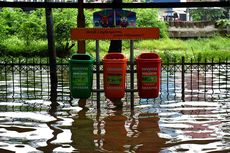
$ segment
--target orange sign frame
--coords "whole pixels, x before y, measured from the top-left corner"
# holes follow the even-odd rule
[[[150,39],[158,39],[160,35],[160,31],[159,28],[73,28],[75,29],[71,29],[71,39],[74,40],[131,40]]]

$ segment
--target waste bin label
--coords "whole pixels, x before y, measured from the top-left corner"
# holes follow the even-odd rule
[[[157,75],[157,68],[155,67],[150,68],[146,67],[148,68],[144,67],[146,68],[142,68],[142,82],[143,86],[155,86],[157,83],[158,76]]]
[[[120,85],[122,82],[122,75],[108,75],[107,81],[109,85]]]
[[[157,77],[155,74],[154,76],[144,75],[142,79],[142,82],[145,84],[156,84],[157,82]]]
[[[73,73],[72,80],[73,78],[73,87],[75,88],[84,87],[88,87],[88,73],[86,72],[77,72]]]
[[[120,67],[108,67],[107,70],[108,73],[116,73],[114,74],[121,73],[122,72],[122,68]]]
[[[72,71],[88,71],[88,67],[72,67]]]

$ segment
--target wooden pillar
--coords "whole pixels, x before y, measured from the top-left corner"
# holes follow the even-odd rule
[[[84,28],[85,26],[85,18],[83,4],[83,0],[78,0],[79,7],[78,8],[77,24],[77,27],[80,28]],[[78,40],[78,48],[77,53],[81,53],[85,54],[86,53],[85,42],[84,40]],[[85,107],[86,103],[86,99],[81,99],[78,101],[78,105],[81,107]]]
[[[50,100],[52,101],[52,105],[57,105],[56,99],[57,97],[57,86],[58,80],[57,82],[56,61],[56,57],[55,42],[54,33],[53,24],[52,9],[50,8],[46,8],[46,23],[47,31],[48,45],[49,59],[50,71],[51,87],[51,91]]]
[[[111,39],[109,48],[108,53],[113,52],[119,52],[117,53],[122,52],[122,41],[120,40],[112,40]],[[113,6],[116,6],[122,4],[122,0],[113,0]],[[115,27],[117,26],[115,25],[114,25]]]
[[[79,0],[78,3],[79,5],[78,10],[77,23],[77,27],[80,28],[84,28],[85,26],[85,20],[84,11],[83,4],[83,0]],[[83,40],[78,40],[78,48],[77,52],[80,53],[84,53],[86,52],[85,45],[85,41]]]

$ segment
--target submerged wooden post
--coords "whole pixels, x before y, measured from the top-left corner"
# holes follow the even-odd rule
[[[52,101],[52,105],[57,105],[56,101],[57,95],[57,83],[56,60],[56,55],[55,44],[54,33],[53,24],[52,9],[50,8],[46,8],[46,23],[47,31],[48,45],[49,59],[50,71],[51,87],[51,91],[50,100]]]
[[[100,53],[99,44],[99,40],[96,40],[96,89],[98,90],[96,94],[97,100],[97,108],[99,111],[100,107],[100,90],[99,92],[100,88]]]
[[[130,91],[131,89],[130,93],[131,109],[134,109],[134,41],[132,40],[130,40]]]
[[[78,0],[79,7],[78,8],[77,23],[77,27],[80,28],[84,28],[85,26],[85,18],[83,4],[83,0]],[[78,48],[77,53],[81,53],[85,54],[86,53],[85,44],[85,40],[78,40]],[[86,103],[86,99],[79,99],[78,104],[81,107],[85,107]]]

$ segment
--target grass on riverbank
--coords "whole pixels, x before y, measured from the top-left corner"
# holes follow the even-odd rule
[[[182,56],[184,56],[186,61],[191,61],[198,62],[196,61],[202,62],[206,60],[211,62],[213,58],[214,61],[223,61],[230,60],[230,38],[226,37],[215,36],[217,37],[210,38],[188,39],[189,40],[174,39],[170,39],[148,40],[139,40],[134,42],[134,55],[135,57],[139,55],[140,53],[145,52],[154,52],[158,53],[161,57],[163,61],[173,61],[175,60],[179,62],[180,61]],[[102,56],[106,54],[109,47],[109,43],[103,40],[99,46],[103,46],[100,48]],[[129,55],[129,42],[127,41],[123,41],[123,51],[128,57]],[[88,49],[91,54],[94,55],[95,47],[95,42],[90,42],[92,43],[88,43]]]
[[[214,61],[226,61],[226,59],[230,60],[230,37],[223,37],[217,36],[212,38],[204,38],[183,40],[179,39],[170,39],[148,40],[139,40],[134,42],[134,57],[138,56],[141,52],[154,52],[159,53],[163,61],[167,60],[172,61],[176,59],[176,61],[180,61],[183,55],[187,61],[191,61],[191,58],[194,62],[199,61],[201,62],[205,60],[210,61],[214,58]],[[26,46],[24,42],[16,37],[12,37],[7,39],[6,39],[0,43],[0,50],[1,56],[25,56],[29,57],[34,56],[39,56],[43,57],[48,55],[47,52],[47,41],[43,40],[33,41],[30,46]],[[109,47],[109,41],[100,41],[100,48],[101,58],[106,54]],[[86,45],[88,53],[95,57],[95,41],[87,41],[87,45]],[[127,56],[129,56],[129,41],[123,41],[122,46],[123,53]],[[72,53],[76,50],[76,46],[72,49]],[[60,53],[60,48],[56,50]]]
[[[0,42],[0,56],[11,56],[16,57],[20,56],[27,57],[39,56],[44,57],[42,56],[47,56],[47,41],[43,40],[32,41],[31,40],[30,45],[26,45],[25,42],[20,39],[17,38],[19,37],[14,36],[16,37],[9,37],[9,38],[4,40]]]
[[[172,40],[173,39],[166,39],[165,41],[157,40],[156,40],[152,43],[156,43],[155,46],[155,50],[159,50],[159,53],[166,58],[173,59],[173,58],[180,59],[182,55],[183,56],[188,60],[192,59],[195,61],[203,61],[206,59],[209,61],[213,60],[211,59],[218,60],[219,62],[219,58],[222,61],[226,60],[226,58],[230,59],[230,40],[229,38],[217,37],[213,37],[215,38],[198,39],[180,40],[176,39]],[[147,50],[151,50],[150,48]],[[164,45],[167,44],[169,45]]]

